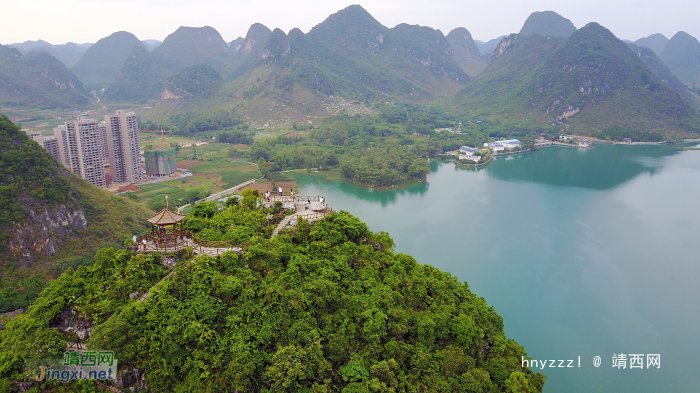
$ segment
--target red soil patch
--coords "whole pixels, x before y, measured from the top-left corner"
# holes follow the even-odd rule
[[[271,182],[265,182],[263,183],[253,183],[243,188],[244,189],[258,190],[261,194],[267,191],[273,191]],[[285,181],[281,182],[275,182],[276,189],[274,191],[277,196],[278,192],[277,188],[281,186],[285,195],[288,195],[290,190],[294,185],[294,181]]]
[[[186,169],[190,169],[198,165],[200,165],[204,163],[202,161],[186,160],[182,160],[177,163],[178,167]]]
[[[219,177],[219,175],[214,173],[194,173],[195,178],[196,177],[200,177],[210,179],[214,179]]]
[[[133,191],[132,192],[140,191],[140,187],[136,186],[138,185],[131,184],[120,188],[116,191],[119,192]]]

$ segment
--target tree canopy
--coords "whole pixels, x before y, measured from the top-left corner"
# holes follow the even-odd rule
[[[255,202],[257,195],[247,195],[242,202],[212,212],[204,206],[185,223],[200,236],[212,238],[219,236],[248,241],[240,255],[230,251],[217,259],[180,252],[173,274],[167,275],[159,254],[139,255],[107,248],[96,253],[94,266],[67,271],[51,283],[32,306],[0,332],[0,380],[21,380],[31,367],[38,367],[45,358],[61,358],[67,341],[81,341],[73,332],[61,333],[55,326],[66,309],[95,326],[90,336],[83,339],[91,349],[114,350],[121,369],[138,368],[145,372],[145,381],[154,392],[231,391],[274,392],[541,392],[546,378],[521,366],[524,348],[504,335],[502,318],[459,279],[393,250],[393,241],[386,232],[372,233],[364,222],[346,212],[335,213],[313,223],[301,219],[295,227],[272,239],[264,228],[265,210]],[[93,384],[73,382],[70,391],[91,391]],[[144,302],[130,298],[129,293],[151,293]],[[36,388],[49,389],[59,383],[48,380]]]

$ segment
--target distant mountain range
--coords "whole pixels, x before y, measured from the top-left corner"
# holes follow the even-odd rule
[[[487,62],[483,58],[477,46],[467,28],[460,27],[453,30],[446,36],[451,48],[454,60],[470,77],[474,77],[486,68]]]
[[[700,88],[700,43],[697,39],[682,31],[676,34],[669,40],[664,49],[659,56],[666,66],[684,83],[689,86],[693,86],[694,89]]]
[[[624,109],[635,102],[636,110],[618,110],[613,118],[632,117],[641,125],[639,111],[652,113],[654,128],[668,117],[681,119],[685,108],[673,115],[667,110],[674,100],[666,93],[673,92],[683,105],[697,109],[700,97],[690,90],[700,84],[700,42],[682,31],[669,40],[659,33],[640,39],[629,47],[601,26],[591,23],[581,35],[571,21],[551,11],[535,12],[529,16],[518,33],[485,42],[475,41],[466,27],[457,28],[446,34],[428,27],[403,24],[390,28],[383,26],[360,6],[350,6],[330,16],[306,34],[297,28],[286,32],[254,23],[245,35],[227,43],[213,27],[181,27],[161,42],[154,40],[141,41],[129,32],[117,32],[92,44],[53,46],[42,40],[13,45],[27,52],[25,63],[38,48],[49,48],[42,52],[69,63],[75,59],[77,51],[85,51],[63,76],[70,80],[70,70],[85,86],[73,84],[78,95],[68,100],[74,104],[79,95],[89,99],[83,90],[95,90],[100,99],[110,102],[139,102],[156,101],[155,117],[183,111],[238,106],[246,118],[257,121],[278,120],[283,124],[308,121],[312,118],[340,112],[369,113],[373,104],[386,104],[400,101],[429,102],[452,97],[456,92],[455,107],[471,112],[480,107],[487,113],[515,116],[526,114],[525,118],[548,119],[555,123],[588,118],[613,102]],[[31,104],[61,101],[47,89],[47,99],[41,100],[41,88],[35,88],[30,94],[26,88],[22,96],[12,96],[12,90],[5,90],[4,101]],[[608,75],[610,68],[625,75],[633,73],[642,79],[613,77],[608,88],[600,85],[589,93],[585,84]],[[589,70],[564,73],[550,65],[547,61],[562,65],[579,64]],[[4,79],[20,81],[12,67],[4,67]],[[574,36],[581,48],[602,47],[578,53],[569,47]],[[689,124],[673,120],[679,129],[693,128]],[[647,108],[653,100],[666,100],[655,108]],[[649,83],[645,91],[638,85],[648,77]],[[588,79],[575,81],[574,76]]]
[[[655,130],[683,135],[700,129],[700,114],[673,89],[686,90],[675,81],[664,81],[652,71],[645,61],[655,62],[653,51],[636,53],[609,31],[596,23],[590,23],[567,38],[550,36],[513,34],[502,41],[494,52],[495,58],[486,70],[455,96],[456,109],[476,115],[494,117],[516,124],[522,124],[531,121],[569,126],[580,132],[587,133],[618,125],[634,130]],[[656,72],[663,71],[656,62]]]
[[[115,79],[119,73],[122,66],[132,53],[134,46],[147,50],[144,44],[135,36],[129,32],[121,31],[112,34],[100,40],[89,48],[76,64],[70,68],[80,80],[87,85],[96,89],[109,86]]]
[[[669,40],[669,39],[662,34],[658,34],[653,34],[647,37],[641,38],[635,41],[634,40],[634,44],[641,47],[646,47],[654,51],[657,56],[661,54],[665,48]]]
[[[31,50],[25,58],[17,48],[0,45],[0,102],[26,104],[47,107],[62,107],[85,106],[90,103],[90,93],[86,90],[81,81],[56,58],[43,50]]]
[[[265,46],[271,34],[271,30],[265,26],[259,23],[254,23],[249,29],[245,38],[239,38],[231,43],[236,48],[233,57],[233,62],[224,69],[223,73],[227,81],[231,81],[244,74],[255,67],[260,60]],[[234,50],[233,46],[230,50]]]
[[[36,41],[29,41],[19,44],[11,44],[10,46],[17,48],[24,56],[31,51],[43,50],[60,60],[66,67],[70,67],[79,61],[82,56],[92,44],[91,43],[83,44],[68,43],[61,45],[54,45],[42,40],[38,40]]]
[[[485,61],[489,62],[494,50],[502,40],[504,38],[508,36],[504,35],[490,40],[486,42],[478,40],[474,40],[475,44],[476,45]]]
[[[541,12],[535,12],[530,15],[525,22],[519,33],[520,36],[524,36],[532,34],[537,34],[543,36],[562,37],[567,38],[576,31],[576,28],[571,21],[552,11],[545,11]]]

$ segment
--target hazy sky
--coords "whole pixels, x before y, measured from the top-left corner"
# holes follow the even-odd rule
[[[260,22],[272,29],[278,27],[287,32],[296,26],[306,32],[331,14],[356,2],[336,0],[270,0],[248,1],[226,0],[2,0],[3,21],[0,25],[0,43],[7,44],[29,40],[43,39],[53,44],[94,42],[117,31],[125,30],[134,34],[140,39],[163,39],[182,25],[197,27],[208,25],[216,28],[227,42],[245,34],[251,23]],[[534,11],[552,10],[571,20],[577,28],[593,20],[608,28],[620,38],[635,40],[658,32],[670,37],[681,29],[700,39],[700,0],[484,0],[480,1],[458,0],[372,0],[360,4],[381,23],[389,28],[401,23],[418,24],[440,29],[445,34],[455,27],[466,27],[476,39],[486,40],[518,31],[529,14]]]

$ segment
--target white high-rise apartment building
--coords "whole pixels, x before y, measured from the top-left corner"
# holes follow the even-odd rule
[[[77,120],[68,121],[54,129],[54,135],[58,143],[58,152],[59,158],[63,165],[76,174],[95,185],[101,187],[105,187],[105,177],[102,157],[100,153],[101,143],[102,139],[98,129],[99,124],[97,120],[78,116]]]
[[[51,154],[60,162],[61,160],[59,154],[58,147],[58,143],[57,139],[53,136],[42,136],[41,132],[27,129],[22,129],[28,136]]]
[[[105,116],[105,120],[107,139],[107,152],[110,163],[112,178],[113,182],[135,182],[144,178],[143,169],[141,160],[139,134],[138,129],[138,120],[136,114],[132,112],[127,113],[119,109],[115,115],[109,115]]]
[[[98,126],[98,131],[100,135],[101,140],[101,144],[100,153],[104,162],[109,160],[108,150],[108,146],[107,129],[105,121],[101,121]]]

